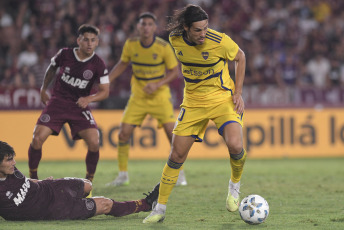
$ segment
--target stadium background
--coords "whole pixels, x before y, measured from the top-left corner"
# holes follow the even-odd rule
[[[55,1],[35,0],[26,1],[16,0],[5,0],[0,3],[0,139],[13,145],[17,153],[17,159],[26,160],[33,129],[42,108],[39,96],[39,88],[50,59],[60,48],[76,46],[76,30],[80,24],[89,23],[97,25],[101,29],[100,44],[95,52],[104,59],[110,70],[118,60],[124,43],[127,38],[136,35],[135,26],[138,14],[145,11],[151,11],[157,15],[159,26],[157,35],[167,40],[168,34],[163,29],[167,21],[167,15],[189,3],[199,4],[208,12],[210,19],[209,27],[227,34],[233,38],[245,52],[247,59],[247,68],[243,95],[246,103],[244,135],[245,145],[250,157],[314,157],[343,156],[344,128],[343,106],[344,102],[344,42],[342,38],[344,30],[344,2],[332,0],[288,0],[283,1],[257,0],[226,1],[222,0],[175,1],[171,0],[133,0],[119,1],[105,0]],[[126,72],[112,84],[110,98],[102,102],[94,104],[94,115],[102,133],[101,158],[112,159],[116,157],[117,132],[123,109],[130,94],[130,67]],[[137,129],[132,140],[131,158],[166,158],[169,150],[166,138],[162,131],[156,129],[156,123],[148,117],[142,129]],[[85,148],[82,142],[72,142],[67,127],[59,136],[50,138],[43,148],[47,150],[42,158],[54,160],[84,159]],[[196,143],[190,153],[190,158],[227,158],[226,147],[210,122],[204,144]],[[170,84],[176,113],[181,102],[184,83],[181,75]],[[234,77],[233,63],[229,68]]]

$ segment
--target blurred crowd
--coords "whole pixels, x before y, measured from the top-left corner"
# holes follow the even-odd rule
[[[168,40],[168,35],[165,29],[168,18],[178,9],[189,3],[200,5],[209,15],[209,27],[228,35],[245,51],[247,62],[244,95],[248,103],[257,104],[286,101],[296,103],[306,100],[300,90],[316,92],[331,92],[344,88],[344,42],[342,38],[344,34],[344,1],[335,0],[180,0],[26,0],[1,0],[0,5],[0,89],[23,88],[37,88],[41,86],[44,74],[52,56],[61,48],[76,46],[76,31],[81,24],[90,23],[100,27],[100,44],[95,53],[102,57],[110,70],[119,59],[126,39],[136,35],[136,21],[139,14],[145,11],[152,11],[158,18],[158,28],[157,35]],[[111,85],[111,100],[101,106],[105,107],[121,108],[130,94],[130,67],[126,72]],[[175,107],[179,106],[183,92],[183,78],[181,76],[171,84]],[[229,68],[234,77],[234,64]],[[340,102],[342,94],[335,96]]]

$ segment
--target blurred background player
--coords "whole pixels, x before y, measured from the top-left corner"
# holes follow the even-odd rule
[[[179,171],[184,162],[193,143],[202,141],[209,120],[214,121],[229,150],[231,169],[226,207],[228,211],[233,212],[237,210],[239,205],[239,197],[240,181],[247,152],[243,148],[243,136],[242,131],[244,107],[244,102],[242,96],[243,83],[245,75],[246,58],[244,53],[234,41],[227,35],[208,28],[208,15],[201,7],[194,5],[188,5],[175,13],[168,28],[170,32],[170,41],[177,57],[182,64],[182,71],[185,83],[184,97],[179,116],[173,132],[171,153],[162,173],[158,202],[149,216],[144,219],[143,223],[153,223],[163,221],[165,217],[166,205],[173,188],[176,183]],[[229,74],[228,61],[235,61],[235,84]]]
[[[120,76],[126,69],[131,61],[133,73],[131,80],[131,95],[127,105],[120,125],[118,151],[118,158],[119,174],[115,180],[107,184],[109,186],[129,185],[128,164],[129,149],[130,145],[129,140],[136,126],[140,126],[148,114],[157,119],[159,128],[163,127],[167,136],[171,144],[172,136],[172,131],[174,126],[175,120],[170,90],[168,84],[178,76],[178,62],[169,43],[159,37],[155,36],[156,26],[156,16],[148,11],[139,15],[137,26],[139,37],[135,37],[127,40],[124,46],[121,58],[111,71],[109,77],[111,82]],[[184,172],[182,169],[178,179],[178,185],[187,185]]]
[[[158,192],[159,184],[150,192],[146,196],[146,198],[138,200],[118,202],[108,198],[102,197],[85,198],[90,192],[92,188],[92,184],[88,179],[70,178],[66,178],[53,180],[51,176],[45,180],[40,180],[27,178],[16,168],[15,153],[12,147],[5,142],[0,141],[0,216],[7,220],[64,220],[69,219],[73,220],[80,219],[86,219],[94,216],[103,214],[118,217],[127,215],[143,211],[150,211],[158,196]]]
[[[67,122],[70,127],[73,140],[83,139],[87,143],[88,151],[86,157],[86,179],[93,180],[99,158],[99,134],[97,125],[92,115],[89,105],[91,102],[100,101],[107,98],[109,94],[109,84],[108,71],[103,61],[94,51],[99,42],[99,29],[91,25],[84,24],[78,28],[77,48],[66,48],[62,49],[51,59],[51,63],[48,68],[45,74],[41,89],[41,100],[46,106],[40,116],[34,129],[33,138],[28,151],[29,162],[30,177],[34,179],[38,179],[37,169],[42,156],[42,146],[50,135],[58,135],[63,125]],[[55,79],[51,98],[47,93],[48,85]],[[91,94],[91,89],[98,84],[98,89],[96,93]]]

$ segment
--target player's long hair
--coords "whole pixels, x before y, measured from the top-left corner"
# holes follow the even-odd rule
[[[208,19],[208,15],[200,6],[196,5],[188,4],[187,6],[179,10],[176,10],[173,16],[171,18],[170,16],[170,21],[167,26],[167,31],[174,33],[182,33],[184,30],[184,26],[188,27],[189,28],[191,27],[193,22],[201,21],[207,19]]]
[[[0,141],[0,163],[2,162],[5,156],[14,156],[15,154],[14,149],[8,144],[6,142]]]

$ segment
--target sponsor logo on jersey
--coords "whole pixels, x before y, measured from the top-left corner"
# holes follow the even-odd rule
[[[160,70],[154,69],[156,70],[152,69],[154,70],[147,70],[137,69],[139,70],[134,70],[134,74],[138,76],[143,75],[154,75],[160,72]]]
[[[21,190],[17,193],[16,198],[15,196],[13,200],[15,204],[15,205],[19,206],[25,199],[29,188],[30,188],[30,182],[28,178],[25,178],[25,182],[24,183],[20,189]]]
[[[40,118],[40,121],[46,123],[50,121],[50,115],[46,114],[42,114]]]
[[[202,57],[205,59],[203,60],[207,60],[209,56],[209,52],[202,52]]]
[[[85,89],[87,86],[89,82],[88,80],[82,80],[78,78],[71,77],[71,76],[64,73],[63,74],[61,77],[62,80],[69,85],[71,85],[75,87],[77,87],[81,89]],[[90,71],[92,75],[94,74]],[[85,70],[84,74],[85,76],[85,72],[86,72]],[[92,77],[93,76],[89,77],[92,78]],[[87,73],[86,75],[88,75]]]
[[[181,50],[179,53],[178,51],[178,55],[183,56],[183,54]]]
[[[191,69],[185,69],[184,68],[183,73],[192,75],[196,76],[211,75],[215,73],[214,69],[209,69],[205,71],[204,72],[193,69],[189,68]]]
[[[93,77],[93,72],[89,70],[85,70],[87,71],[84,71],[83,75],[84,79],[89,80]]]

